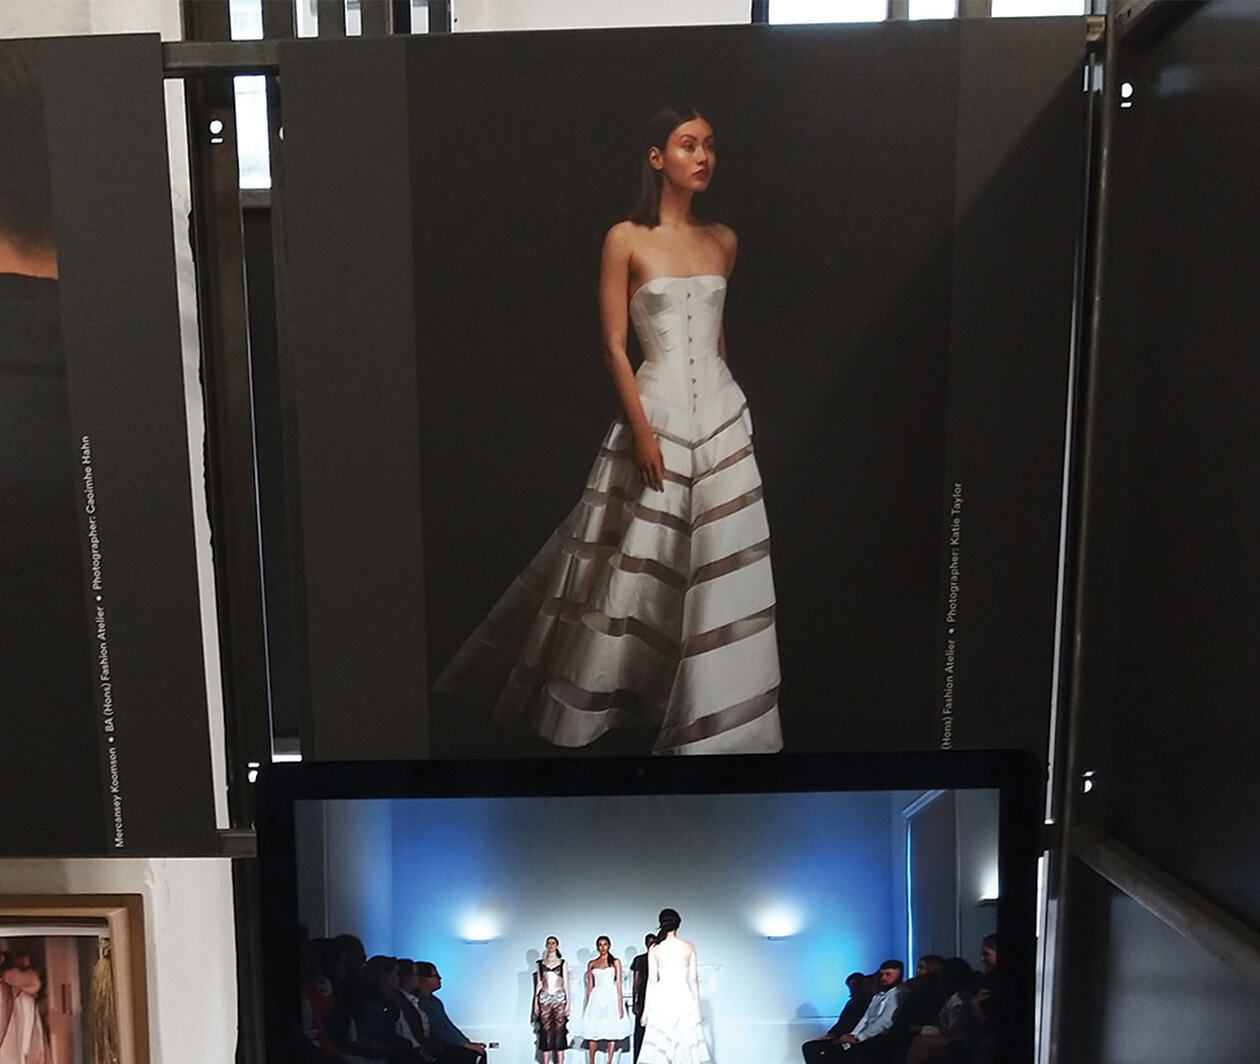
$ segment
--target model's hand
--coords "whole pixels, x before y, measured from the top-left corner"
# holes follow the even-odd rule
[[[859,1041],[853,1034],[843,1034],[836,1040],[842,1044],[855,1044]]]
[[[660,448],[656,438],[650,431],[635,435],[634,443],[636,463],[641,477],[646,486],[656,491],[662,491],[665,468]]]

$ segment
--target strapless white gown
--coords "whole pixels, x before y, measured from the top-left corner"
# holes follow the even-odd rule
[[[628,1038],[631,1033],[631,1017],[628,1010],[622,1011],[619,1005],[622,989],[617,985],[615,968],[593,968],[594,983],[575,1034],[577,1040],[598,1041],[618,1041]]]
[[[556,745],[580,748],[619,724],[640,723],[655,728],[654,753],[773,752],[782,748],[778,708],[779,669],[769,531],[746,398],[717,351],[727,283],[720,275],[654,278],[633,293],[628,310],[645,356],[635,377],[645,413],[659,441],[666,470],[663,492],[645,487],[638,473],[630,429],[619,419],[610,427],[588,477],[581,500],[444,670],[434,688],[495,706],[496,720],[523,724]]]
[[[657,968],[658,982],[648,990],[648,1004],[644,1017],[645,1031],[638,1064],[707,1064],[710,1056],[703,1034],[699,1010],[687,980],[687,970],[683,968]]]

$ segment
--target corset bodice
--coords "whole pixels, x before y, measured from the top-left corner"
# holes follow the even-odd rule
[[[560,966],[549,968],[539,963],[541,988],[544,993],[556,993],[565,990]]]
[[[733,380],[718,352],[726,286],[723,276],[707,274],[681,277],[664,276],[651,279],[634,292],[628,310],[645,358],[636,375],[641,393],[659,402],[698,413]]]

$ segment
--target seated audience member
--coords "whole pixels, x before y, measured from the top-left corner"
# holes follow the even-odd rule
[[[905,967],[899,960],[891,959],[882,963],[876,975],[876,991],[862,1017],[850,1033],[839,1036],[838,1041],[844,1050],[846,1064],[899,1064],[909,1038],[898,1017],[902,1002],[902,982]]]
[[[969,1060],[976,1030],[970,1007],[974,983],[974,975],[968,963],[962,958],[952,958],[944,962],[940,974],[940,989],[946,995],[933,1024],[923,1026],[911,1041],[904,1064],[952,1064]]]
[[[876,992],[851,1032],[837,1036],[835,1043],[843,1057],[831,1054],[828,1059],[842,1059],[848,1064],[898,1064],[907,1040],[901,1028],[895,1025],[899,1008],[904,965],[900,960],[890,959],[881,964],[877,974]]]
[[[417,961],[416,967],[419,974],[417,1000],[418,1006],[427,1018],[431,1037],[443,1047],[439,1059],[445,1064],[472,1064],[485,1058],[487,1046],[483,1043],[470,1041],[448,1017],[444,1005],[434,994],[441,988],[441,977],[435,965],[426,961]]]
[[[335,1006],[332,984],[325,974],[322,961],[328,940],[307,940],[302,943],[301,1019],[304,1042],[302,1060],[311,1064],[321,1064],[338,1061],[336,1042],[329,1031],[329,1021]]]
[[[431,1037],[428,1018],[420,1008],[417,996],[420,980],[419,970],[415,962],[409,959],[398,959],[399,985],[396,993],[400,1011],[397,1032],[408,1040],[418,1049],[421,1059],[435,1062],[441,1055],[442,1045]]]
[[[837,1020],[822,1038],[805,1042],[802,1046],[802,1053],[807,1064],[815,1064],[838,1056],[841,1051],[838,1041],[840,1035],[850,1033],[865,1012],[871,997],[867,983],[867,978],[862,972],[853,972],[845,980],[850,995],[842,1009]]]
[[[972,997],[970,1007],[972,1016],[977,1028],[977,1059],[982,1062],[994,1059],[1000,1030],[1009,998],[1009,993],[1006,988],[1006,975],[1001,967],[997,934],[983,938],[980,959],[984,971],[978,988]]]
[[[339,1050],[354,1041],[354,1029],[353,1016],[359,996],[358,977],[363,961],[356,961],[363,951],[358,939],[351,936],[339,936],[331,939],[321,940],[320,953],[320,966],[331,991],[331,1005],[324,1015],[323,1028],[328,1038]]]
[[[920,1027],[933,1024],[944,999],[939,986],[939,972],[945,959],[937,955],[928,954],[921,957],[916,965],[914,977],[903,982],[901,992],[901,1011],[897,1020],[911,1033],[916,1033]]]
[[[400,1010],[396,994],[398,987],[398,968],[395,958],[375,955],[367,961],[363,969],[361,981],[361,992],[354,1018],[356,1036],[353,1044],[347,1050],[355,1056],[381,1060],[392,1064],[420,1060],[419,1052],[410,1040],[398,1033]]]
[[[1002,976],[999,967],[998,938],[996,933],[983,938],[980,957],[983,970],[983,976],[980,989],[974,995],[971,1002],[972,1014],[978,1024],[984,1029],[991,1030],[1001,1014]]]

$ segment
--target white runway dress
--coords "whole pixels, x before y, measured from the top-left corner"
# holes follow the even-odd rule
[[[610,1041],[620,1041],[629,1037],[631,1033],[631,1018],[629,1012],[620,1008],[621,988],[617,985],[615,969],[610,967],[590,969],[594,978],[594,983],[575,1035],[579,1040],[603,1042]]]
[[[657,983],[648,987],[648,1006],[644,1014],[645,1031],[638,1064],[707,1064],[711,1058],[704,1038],[699,1010],[690,985],[686,968],[657,968]]]
[[[628,310],[645,357],[635,377],[645,414],[660,444],[666,470],[663,492],[645,487],[638,473],[630,429],[618,419],[607,432],[578,504],[452,660],[434,687],[494,704],[498,721],[523,724],[556,745],[580,748],[618,725],[640,723],[655,729],[654,753],[773,752],[782,748],[778,708],[779,668],[768,526],[747,401],[718,351],[727,282],[719,275],[653,278],[633,293]]]

